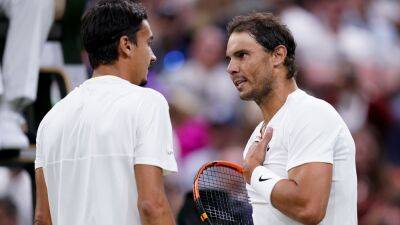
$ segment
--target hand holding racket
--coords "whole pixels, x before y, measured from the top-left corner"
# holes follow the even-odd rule
[[[243,174],[244,178],[247,183],[250,183],[252,173],[255,168],[263,163],[265,159],[266,153],[269,149],[268,144],[272,138],[273,130],[271,127],[267,127],[262,137],[258,138],[251,146],[245,157],[244,164],[244,169]]]

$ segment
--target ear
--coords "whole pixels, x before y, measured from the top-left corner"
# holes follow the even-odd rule
[[[287,54],[287,50],[285,46],[283,45],[278,45],[274,50],[272,54],[273,66],[276,67],[282,64],[284,64],[284,62],[286,58]]]
[[[133,43],[129,40],[128,36],[124,35],[125,36],[121,36],[119,43],[119,49],[121,56],[126,57],[130,57],[133,53],[135,47],[134,43]]]

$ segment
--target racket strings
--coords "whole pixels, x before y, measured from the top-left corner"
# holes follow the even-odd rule
[[[242,174],[231,168],[220,166],[215,166],[206,169],[199,177],[198,182],[201,202],[210,219],[213,224],[228,225],[252,225],[252,210],[248,199],[246,187]]]

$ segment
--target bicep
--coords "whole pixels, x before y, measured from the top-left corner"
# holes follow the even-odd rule
[[[302,196],[310,201],[311,204],[315,204],[324,209],[326,209],[329,197],[331,187],[332,179],[332,169],[333,167],[331,163],[313,162],[311,163],[307,163],[293,168],[288,171],[288,178],[293,181],[296,182],[300,190]]]
[[[134,167],[136,181],[138,194],[139,199],[151,199],[157,197],[164,196],[164,191],[163,174],[162,169],[156,166],[141,164],[135,164]]]
[[[39,168],[35,170],[36,193],[36,202],[35,217],[35,221],[44,221],[48,223],[46,224],[51,224],[51,219],[50,210],[47,191],[47,187],[45,181],[43,170],[43,168]]]
[[[151,224],[158,225],[171,225],[175,224],[165,193],[164,188],[162,170],[161,168],[154,166],[142,164],[136,164],[134,167],[137,186],[138,195],[138,199],[137,204],[141,219],[142,223],[147,225]]]

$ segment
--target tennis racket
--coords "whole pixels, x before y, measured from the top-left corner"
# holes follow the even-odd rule
[[[206,164],[202,166],[195,177],[193,189],[193,194],[196,207],[202,221],[210,225],[253,225],[252,214],[252,208],[249,202],[246,187],[246,183],[243,177],[243,169],[241,166],[234,163],[223,161],[214,161]]]

